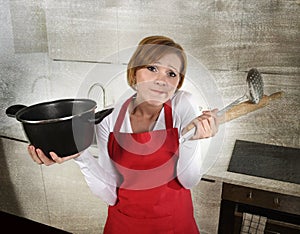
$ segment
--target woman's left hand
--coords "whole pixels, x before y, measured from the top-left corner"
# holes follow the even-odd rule
[[[47,166],[49,166],[55,163],[61,164],[62,163],[71,159],[73,159],[80,156],[80,153],[75,154],[70,156],[64,157],[59,157],[56,153],[52,152],[49,153],[51,157],[52,158],[48,158],[41,149],[36,148],[32,145],[28,145],[28,152],[32,159],[32,160],[38,164],[43,164]]]
[[[201,115],[194,119],[191,123],[195,125],[196,129],[194,136],[190,139],[200,139],[212,137],[218,132],[219,120],[217,116],[218,109],[215,109],[211,111],[203,111],[202,115]],[[182,132],[183,134],[188,131],[187,130],[185,127]]]

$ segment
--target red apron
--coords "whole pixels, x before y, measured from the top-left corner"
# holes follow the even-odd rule
[[[178,158],[178,129],[173,127],[171,102],[170,100],[164,105],[166,130],[161,130],[139,133],[120,133],[120,129],[129,104],[132,99],[131,97],[124,104],[121,109],[114,128],[114,132],[109,134],[108,151],[111,158],[115,163],[116,168],[122,176],[122,181],[117,191],[118,199],[116,205],[109,206],[107,219],[104,231],[105,234],[118,234],[122,233],[135,234],[198,234],[199,232],[193,216],[193,207],[190,190],[184,188],[179,182],[176,177],[176,165]]]

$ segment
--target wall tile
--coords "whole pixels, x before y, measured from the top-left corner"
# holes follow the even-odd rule
[[[16,53],[28,53],[43,52],[47,52],[48,48],[45,13],[43,4],[44,0],[33,0],[29,1],[23,0],[10,0],[10,9],[14,42],[14,49]]]
[[[104,1],[88,1],[88,2],[68,0],[69,1],[47,1],[46,8],[46,17],[47,33],[49,49],[49,55],[52,59],[80,61],[96,61],[115,62],[118,49],[117,36],[117,12],[115,8],[112,7],[104,8]]]
[[[172,38],[183,46],[188,54],[199,60],[210,69],[236,69],[238,62],[238,55],[235,49],[238,48],[240,31],[241,13],[230,11],[225,12],[226,8],[218,9],[214,1],[196,2],[198,1],[186,1],[184,2],[174,1],[164,3],[170,6],[166,8],[157,6],[155,2],[141,3],[133,7],[127,6],[118,7],[118,18],[119,46],[120,50],[136,46],[143,37],[151,35],[164,35]],[[124,63],[128,62],[129,58],[119,58]],[[241,5],[236,5],[237,8]]]
[[[0,109],[4,111],[0,111],[0,134],[17,138],[23,134],[19,131],[18,132],[19,126],[16,128],[13,126],[21,124],[14,118],[6,117],[5,111],[9,106],[17,104],[22,104],[26,106],[32,105],[44,101],[51,99],[50,85],[51,83],[49,75],[49,61],[46,53],[31,53],[29,54],[17,54],[13,56],[12,55],[2,58],[0,66]]]
[[[299,74],[300,70],[299,66],[300,62],[300,50],[299,46],[300,42],[300,34],[299,27],[300,17],[299,13],[300,9],[300,5],[295,1],[273,1],[263,1],[253,4],[246,1],[244,3],[244,10],[242,28],[240,54],[239,69],[242,70],[248,69],[252,67],[257,67],[265,72],[282,74],[295,73]]]

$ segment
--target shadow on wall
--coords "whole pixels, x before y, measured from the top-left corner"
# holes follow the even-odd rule
[[[23,212],[18,202],[16,194],[11,179],[8,165],[4,149],[2,137],[0,139],[0,210],[3,211],[13,214],[23,216]]]

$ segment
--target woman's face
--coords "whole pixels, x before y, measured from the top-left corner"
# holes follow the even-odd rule
[[[141,69],[137,70],[136,75],[137,87],[137,98],[140,103],[145,102],[149,103],[153,105],[160,105],[170,99],[176,90],[180,79],[180,75],[181,61],[179,57],[175,54],[167,54],[163,56],[163,57],[151,64],[149,64],[145,67]]]

